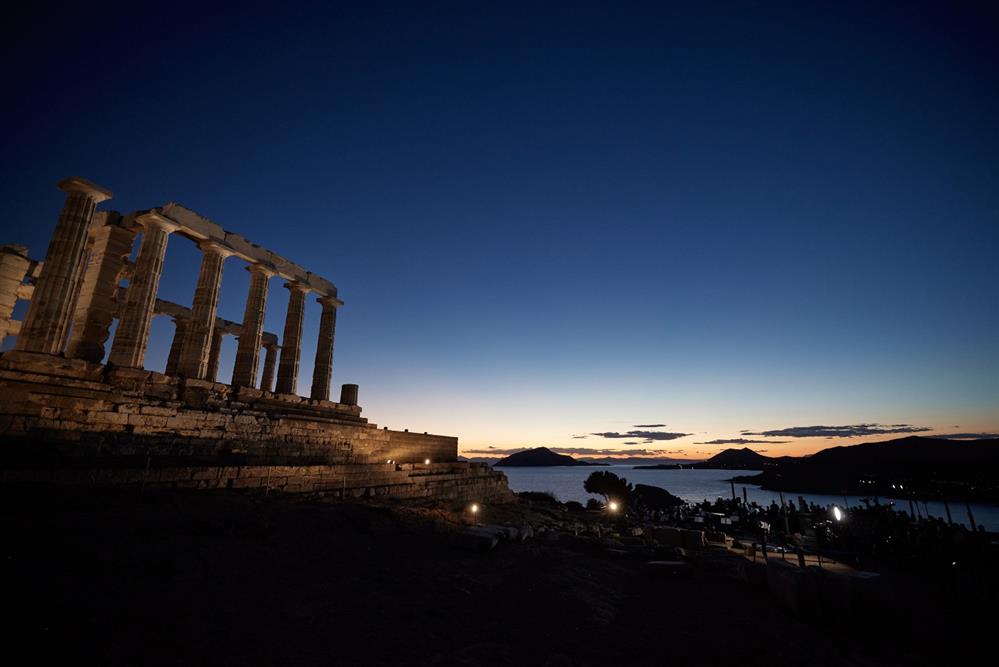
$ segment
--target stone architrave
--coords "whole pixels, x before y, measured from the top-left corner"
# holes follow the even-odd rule
[[[268,289],[268,282],[274,271],[258,264],[254,264],[247,267],[251,274],[251,281],[244,313],[242,332],[239,336],[233,375],[232,384],[238,386],[253,387],[256,380]]]
[[[169,236],[179,226],[154,211],[138,217],[137,222],[142,225],[142,240],[134,271],[129,285],[108,362],[117,366],[142,368],[148,340],[148,336]]]
[[[178,364],[178,372],[190,378],[205,379],[208,372],[209,358],[216,317],[224,260],[232,253],[216,242],[206,242],[199,245],[204,252],[192,306],[192,314]]]
[[[309,286],[299,283],[288,283],[284,285],[290,292],[288,307],[281,345],[281,351],[275,393],[296,394],[300,355],[301,339],[304,314],[305,297],[309,290]]]
[[[322,312],[314,366],[310,398],[320,400],[329,400],[333,366],[333,356],[337,309],[343,303],[334,297],[326,296],[317,299],[318,303],[322,305]]]
[[[73,317],[71,332],[66,351],[66,356],[98,363],[104,358],[106,344],[117,306],[115,298],[119,278],[123,271],[135,240],[136,232],[121,225],[119,215],[110,211],[106,217],[106,223],[98,226],[90,232],[92,240],[90,253]]]
[[[277,344],[265,344],[265,358],[262,376],[261,380],[260,389],[270,392],[274,391],[274,376],[277,358],[278,348]]]
[[[181,352],[187,333],[189,320],[184,317],[174,317],[175,330],[164,373],[171,376],[177,375]]]
[[[60,353],[67,336],[82,275],[81,266],[84,260],[90,227],[97,204],[112,197],[111,192],[81,178],[73,177],[60,182],[58,186],[66,192],[67,196],[46,254],[16,346],[16,350],[54,354]]]

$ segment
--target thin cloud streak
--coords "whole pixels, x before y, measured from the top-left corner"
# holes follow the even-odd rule
[[[757,432],[747,430],[741,431],[743,435],[755,436],[805,438],[815,437],[838,438],[873,436],[904,433],[918,433],[932,431],[932,428],[903,424],[884,425],[872,423],[838,426],[827,426],[823,425],[790,427]]]
[[[718,439],[702,442],[698,442],[693,444],[704,445],[742,444],[740,445],[757,444],[779,444],[791,442],[787,440],[762,440],[742,438],[730,438],[726,439]]]
[[[619,439],[638,438],[643,439],[646,443],[654,441],[672,440],[692,435],[688,433],[679,433],[660,431],[633,430],[624,433],[616,432],[603,432],[591,433],[590,435],[611,439]]]

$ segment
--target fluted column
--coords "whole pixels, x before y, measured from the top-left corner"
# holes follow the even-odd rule
[[[274,273],[270,270],[259,265],[252,265],[246,268],[251,272],[251,282],[244,313],[242,332],[239,336],[235,363],[232,381],[232,385],[251,387],[255,384],[258,366],[269,279]]]
[[[165,375],[173,376],[177,374],[181,353],[187,333],[189,319],[178,317],[173,319],[175,326],[175,330],[165,369]]]
[[[207,375],[210,350],[215,323],[224,261],[231,253],[215,242],[207,242],[199,245],[204,252],[192,306],[192,315],[178,365],[179,372],[189,378],[204,379]]]
[[[83,179],[74,177],[62,181],[57,185],[68,194],[46,253],[45,261],[37,281],[27,313],[16,344],[18,350],[56,354],[60,353],[70,325],[73,305],[79,288],[89,229],[97,204],[111,197],[112,193]]]
[[[102,226],[96,214],[94,224],[99,226],[91,232],[92,244],[73,318],[70,336],[65,356],[99,362],[104,358],[105,349],[116,308],[115,295],[121,275],[135,240],[136,232],[120,224],[120,216],[109,211]]]
[[[311,399],[328,400],[329,396],[332,374],[332,367],[337,308],[343,303],[334,297],[325,296],[317,299],[318,303],[322,305],[322,312],[313,373],[311,392]]]
[[[148,343],[148,336],[169,235],[177,229],[177,225],[153,211],[137,218],[143,229],[142,240],[134,271],[130,281],[120,319],[109,358],[109,363],[119,366],[141,368]]]
[[[281,351],[275,393],[296,394],[300,355],[300,347],[304,312],[305,296],[309,290],[308,286],[298,283],[288,283],[284,285],[290,291],[290,295],[286,319],[281,344]]]
[[[260,389],[270,392],[274,391],[274,376],[279,346],[275,344],[265,344],[265,358],[263,371],[261,380]]]
[[[208,360],[206,375],[205,379],[210,382],[216,382],[220,362],[221,348],[225,334],[217,325],[213,331]]]

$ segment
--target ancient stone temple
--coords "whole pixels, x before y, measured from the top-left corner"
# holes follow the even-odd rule
[[[457,438],[383,429],[361,417],[357,385],[343,384],[338,403],[330,400],[337,312],[343,304],[333,283],[176,203],[126,214],[95,209],[113,194],[79,177],[58,183],[67,196],[43,261],[33,260],[23,246],[0,246],[0,341],[15,336],[13,349],[0,355],[0,474],[5,481],[128,484],[200,488],[257,488],[351,496],[427,497],[460,500],[505,500],[511,498],[504,475],[483,465],[457,461]],[[195,242],[203,254],[196,287],[189,307],[157,298],[168,242]],[[251,275],[242,323],[222,319],[217,313],[224,264],[242,261]],[[296,396],[304,312],[313,299],[322,310],[310,397]],[[173,319],[175,331],[164,374],[143,369],[151,322],[158,315]],[[290,294],[282,335],[262,330],[271,279],[281,280]],[[223,338],[229,334],[238,340],[233,375],[228,383],[217,377]],[[22,322],[13,318],[18,301],[29,302]],[[129,261],[138,238],[136,261]]]

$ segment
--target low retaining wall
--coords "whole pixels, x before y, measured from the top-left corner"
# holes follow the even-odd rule
[[[7,484],[61,484],[91,486],[130,486],[164,488],[263,490],[288,493],[315,493],[344,499],[379,498],[405,499],[424,498],[444,500],[503,503],[515,500],[504,474],[482,463],[452,462],[433,464],[364,464],[289,466],[180,466],[140,468],[21,468],[0,470],[0,482]]]

